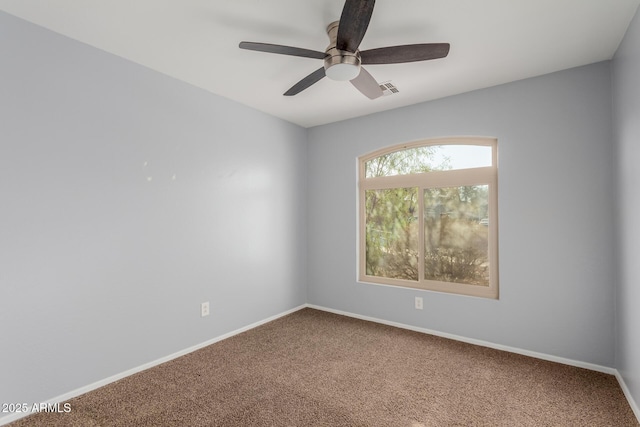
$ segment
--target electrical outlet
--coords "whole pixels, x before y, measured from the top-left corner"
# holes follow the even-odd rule
[[[421,297],[415,297],[415,309],[420,310],[424,309],[423,308],[423,298]]]
[[[209,302],[203,302],[201,305],[201,317],[209,316],[210,312]]]

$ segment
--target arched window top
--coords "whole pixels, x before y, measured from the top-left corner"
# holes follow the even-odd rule
[[[465,138],[451,138],[422,141],[389,148],[375,152],[361,159],[364,164],[364,178],[369,178],[412,174],[436,171],[441,171],[488,167],[495,165],[495,139],[489,138]]]

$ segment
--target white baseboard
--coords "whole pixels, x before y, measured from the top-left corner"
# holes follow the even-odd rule
[[[615,375],[621,387],[623,392],[633,411],[640,424],[640,407],[635,401],[621,374],[616,370]]]
[[[201,343],[161,358],[98,381],[53,398],[43,403],[55,405],[57,403],[61,404],[70,399],[94,390],[121,379],[164,363],[185,355],[210,345],[277,319],[307,307],[305,304],[267,318]],[[13,413],[0,419],[0,426],[16,421],[21,418],[31,415],[31,413]]]
[[[428,329],[357,314],[306,303],[307,307],[323,311],[396,327],[437,336],[467,343],[509,352],[523,355],[539,359],[587,369],[608,374],[614,375],[618,381],[629,404],[640,423],[640,409],[634,400],[620,373],[614,368],[541,353],[493,343]]]

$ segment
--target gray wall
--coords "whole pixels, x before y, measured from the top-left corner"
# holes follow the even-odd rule
[[[305,192],[306,130],[55,34],[0,12],[0,293],[0,371],[0,402],[40,402],[168,355],[306,303],[306,223]],[[202,301],[211,301],[211,316],[201,319],[199,312]]]
[[[640,159],[640,13],[637,12],[613,61],[614,131],[617,152],[618,230],[618,239],[617,254],[619,274],[616,303],[616,329],[617,333],[616,358],[616,366],[632,394],[636,404],[640,405],[640,262],[640,223],[638,219],[640,215],[640,170],[638,166]]]
[[[422,104],[310,129],[308,156],[308,270],[309,302],[318,305],[570,359],[607,366],[614,365],[614,211],[611,135],[611,109],[610,62],[605,62]],[[380,148],[407,141],[451,135],[497,136],[499,147],[499,206],[500,300],[494,300],[358,283],[356,279],[356,157]],[[414,310],[413,298],[424,296],[424,311]]]

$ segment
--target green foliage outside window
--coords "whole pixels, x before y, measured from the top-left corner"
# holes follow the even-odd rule
[[[488,217],[488,185],[428,189],[424,190],[425,220],[425,279],[489,286],[488,255],[488,227],[482,224],[482,219]]]
[[[401,188],[385,190],[371,190],[365,192],[366,206],[366,267],[368,275],[411,280],[418,280],[418,231],[416,213],[417,215],[417,188]]]

